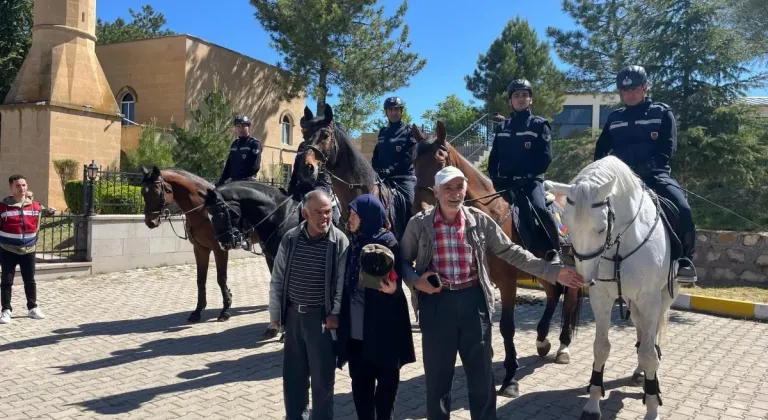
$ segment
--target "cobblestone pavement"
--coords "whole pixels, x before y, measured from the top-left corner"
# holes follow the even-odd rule
[[[216,323],[222,300],[212,269],[208,286],[209,307],[201,324],[189,324],[185,321],[195,304],[194,266],[177,266],[40,282],[39,300],[48,317],[37,321],[26,317],[21,281],[14,288],[15,317],[10,325],[0,325],[0,417],[7,419],[132,418],[151,419],[282,418],[281,345],[275,341],[258,342],[267,322],[268,271],[263,259],[257,257],[230,262],[229,279],[234,295],[234,311],[230,322]],[[673,311],[661,365],[662,417],[669,419],[768,419],[768,325],[691,313]],[[590,377],[594,331],[589,304],[585,304],[584,319],[588,322],[573,341],[571,365],[555,365],[551,355],[543,360],[535,355],[535,327],[544,308],[539,305],[519,305],[515,314],[518,322],[516,339],[521,365],[521,398],[498,400],[499,418],[516,419],[577,418],[586,399],[585,387]],[[628,379],[636,363],[634,329],[615,317],[610,336],[613,348],[605,370],[606,397],[601,403],[604,419],[637,419],[644,413],[641,388],[628,385]],[[425,418],[425,392],[422,359],[403,368],[396,419]],[[355,418],[347,370],[336,372],[336,418]],[[469,419],[464,371],[457,365],[452,408],[454,418]],[[502,380],[503,348],[496,319],[494,334],[496,378]],[[556,349],[559,327],[554,322],[550,336]],[[416,354],[421,357],[421,337],[415,327]],[[544,296],[538,291],[520,290],[522,295],[533,298]]]

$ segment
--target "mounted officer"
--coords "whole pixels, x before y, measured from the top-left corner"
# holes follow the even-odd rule
[[[383,107],[388,120],[388,125],[380,130],[377,143],[374,149],[371,163],[373,168],[384,182],[390,187],[399,191],[406,203],[398,203],[397,221],[398,229],[403,229],[412,215],[411,208],[415,193],[416,177],[413,163],[417,149],[415,140],[412,135],[411,127],[401,120],[404,107],[404,103],[400,97],[390,97],[385,100]],[[405,217],[404,221],[399,219]]]
[[[529,81],[522,79],[511,81],[507,88],[508,103],[514,108],[509,118],[497,126],[488,162],[489,174],[497,191],[507,190],[502,196],[519,210],[520,225],[532,229],[526,247],[531,251],[545,252],[545,259],[556,264],[561,262],[559,254],[558,230],[552,216],[546,209],[546,197],[541,174],[545,173],[552,161],[551,126],[546,119],[532,114],[530,107],[533,102],[533,88]]]
[[[643,182],[660,196],[669,200],[676,206],[679,213],[679,230],[678,234],[683,246],[683,255],[678,261],[677,280],[682,283],[696,283],[696,273],[692,260],[695,243],[695,228],[690,207],[679,184],[671,176],[670,160],[677,146],[677,131],[676,120],[669,105],[653,101],[647,97],[647,75],[643,66],[631,65],[621,70],[617,75],[616,84],[625,107],[617,110],[610,114],[597,141],[594,156],[594,161],[613,154],[630,166]]]
[[[255,138],[250,136],[250,130],[251,122],[247,116],[236,116],[233,121],[238,138],[234,140],[230,147],[229,155],[220,179],[216,184],[217,187],[226,183],[234,181],[249,180],[256,181],[256,176],[260,168],[262,149],[261,143]]]

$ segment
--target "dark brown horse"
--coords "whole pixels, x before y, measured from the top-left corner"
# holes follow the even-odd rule
[[[174,203],[180,208],[185,217],[184,228],[180,223],[173,227],[182,231],[179,235],[183,235],[192,243],[197,269],[197,285],[198,291],[197,306],[187,319],[191,322],[198,322],[201,318],[201,313],[207,305],[206,294],[206,283],[211,251],[213,252],[217,270],[217,281],[223,297],[223,308],[217,321],[227,321],[230,317],[230,309],[232,302],[232,294],[227,285],[227,274],[228,252],[222,249],[216,239],[213,227],[204,204],[204,199],[199,195],[215,187],[203,178],[180,169],[160,169],[156,166],[150,171],[144,168],[141,192],[145,202],[145,224],[151,229],[159,227],[163,218],[168,214],[168,206]]]
[[[417,179],[417,185],[413,208],[414,214],[435,204],[436,198],[433,193],[434,177],[437,172],[447,166],[454,166],[461,170],[468,179],[467,196],[467,204],[479,209],[493,218],[513,242],[520,243],[520,238],[512,220],[509,203],[497,194],[490,179],[483,174],[455,150],[446,140],[446,131],[442,122],[438,121],[436,133],[426,138],[414,124],[413,132],[418,144],[417,157],[414,162]],[[488,255],[489,270],[493,281],[500,293],[502,310],[500,328],[506,350],[505,365],[507,373],[500,391],[502,395],[513,397],[517,396],[517,383],[514,377],[518,365],[516,361],[514,311],[516,300],[517,280],[531,277],[526,273],[518,270],[494,255]],[[555,359],[555,363],[569,363],[570,359],[568,347],[577,324],[580,310],[580,289],[565,288],[560,285],[554,286],[544,280],[538,279],[547,294],[547,304],[544,314],[537,327],[537,352],[542,357],[549,353],[551,346],[547,338],[551,320],[561,295],[565,293],[562,327],[560,338],[561,344]]]

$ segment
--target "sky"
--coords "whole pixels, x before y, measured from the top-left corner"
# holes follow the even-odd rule
[[[420,116],[450,95],[455,94],[465,101],[474,100],[465,83],[464,76],[471,74],[476,67],[479,54],[486,52],[491,43],[500,35],[506,23],[518,15],[528,20],[540,39],[546,39],[546,28],[552,26],[564,29],[575,28],[571,18],[561,10],[561,0],[477,0],[469,2],[452,0],[410,0],[405,20],[410,29],[411,50],[428,60],[425,68],[410,80],[409,85],[391,94],[402,97],[415,123],[420,123]],[[140,11],[142,4],[151,4],[155,10],[163,13],[168,21],[167,29],[195,36],[271,64],[277,63],[281,57],[270,45],[270,38],[253,15],[255,10],[248,0],[186,0],[182,2],[175,0],[97,0],[97,17],[112,22],[117,16],[129,20],[128,8]],[[382,0],[386,14],[391,15],[402,0]],[[751,96],[768,96],[768,89],[747,92]],[[565,67],[552,50],[552,57],[558,67]],[[309,98],[307,103],[314,112],[315,102]],[[337,101],[330,97],[328,101],[332,106]]]

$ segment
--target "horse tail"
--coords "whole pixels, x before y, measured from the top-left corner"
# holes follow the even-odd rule
[[[581,316],[582,307],[584,299],[584,293],[582,288],[579,288],[577,293],[576,302],[574,302],[574,307],[571,314],[566,310],[567,288],[559,283],[555,284],[555,299],[559,300],[560,296],[563,295],[563,309],[561,312],[561,330],[567,328],[571,333],[572,337],[575,337],[576,332],[581,319],[580,314]]]

